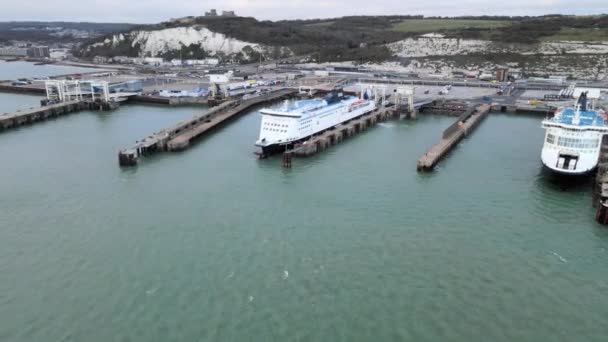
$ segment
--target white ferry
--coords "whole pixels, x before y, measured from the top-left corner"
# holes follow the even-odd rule
[[[364,92],[361,98],[353,96],[344,96],[341,90],[334,90],[323,99],[314,99],[297,101],[292,103],[286,101],[282,108],[277,110],[271,109],[264,109],[260,111],[262,117],[259,138],[255,144],[262,148],[262,156],[284,151],[286,147],[303,141],[315,134],[334,127],[338,125],[371,112],[376,108],[375,102]]]
[[[603,135],[608,134],[608,127],[606,123],[606,115],[602,110],[591,108],[587,102],[587,93],[582,92],[574,108],[558,109],[553,118],[544,120],[542,124],[546,131],[545,139],[541,154],[542,163],[550,170],[556,173],[566,175],[584,175],[594,170],[598,163]]]

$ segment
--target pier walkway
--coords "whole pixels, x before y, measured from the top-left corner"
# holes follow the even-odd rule
[[[305,142],[296,145],[291,149],[286,150],[283,155],[283,167],[291,167],[291,160],[293,156],[298,157],[306,157],[311,156],[341,142],[348,137],[352,136],[363,131],[379,122],[384,121],[395,115],[395,111],[391,108],[378,108],[373,112],[339,125],[332,129],[325,131],[313,136]]]
[[[597,207],[596,220],[600,223],[605,225],[608,224],[608,136],[603,136],[601,144],[600,155],[598,159],[598,163],[597,172],[595,176],[594,185],[592,196],[592,203],[593,207]]]
[[[89,106],[86,102],[76,101],[69,101],[71,102],[66,102],[24,110],[12,113],[2,114],[0,116],[0,130],[4,130],[18,127],[23,125],[45,120],[51,118],[57,117],[85,109]]]
[[[439,142],[428,150],[417,162],[417,171],[431,171],[439,161],[444,157],[456,146],[459,141],[465,137],[486,117],[490,110],[490,106],[486,104],[487,105],[478,105],[472,108],[458,118],[458,120],[444,131],[442,138]]]
[[[225,102],[201,115],[197,115],[186,121],[181,122],[174,126],[161,130],[138,142],[131,148],[119,151],[119,164],[122,166],[135,166],[140,156],[150,154],[159,151],[180,151],[186,149],[191,143],[195,139],[232,118],[237,116],[253,106],[287,97],[297,93],[297,89],[285,88],[279,90],[238,102],[234,100]]]
[[[16,85],[14,86],[9,83],[0,83],[0,92],[30,94],[43,95],[47,93],[44,87],[36,84],[30,85],[24,85],[20,86]]]

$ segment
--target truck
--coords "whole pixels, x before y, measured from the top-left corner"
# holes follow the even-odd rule
[[[544,101],[536,100],[529,100],[528,103],[530,105],[544,105],[545,103]]]
[[[238,83],[229,84],[226,88],[230,91],[235,90],[246,89],[251,87],[251,84],[248,82],[242,82]]]

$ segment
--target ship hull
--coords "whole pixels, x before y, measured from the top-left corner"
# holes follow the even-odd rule
[[[596,167],[582,171],[569,171],[561,169],[556,168],[548,165],[544,163],[542,163],[543,167],[544,170],[550,174],[561,178],[568,178],[585,177],[590,175],[594,173],[596,169]]]
[[[274,144],[273,145],[263,146],[260,147],[262,151],[262,153],[261,151],[263,157],[267,157],[276,154],[285,152],[289,146],[288,145]]]
[[[265,145],[256,144],[256,146],[260,147],[262,151],[262,157],[267,157],[275,154],[282,153],[296,145],[303,143],[308,140],[313,136],[324,132],[333,129],[329,128],[324,130],[318,131],[294,141],[287,143],[282,143],[284,144],[279,143],[275,144]],[[357,119],[369,113],[367,112],[339,124],[343,124],[351,120]]]
[[[544,166],[551,172],[562,176],[575,177],[584,176],[593,172],[597,167],[601,150],[601,144],[604,137],[608,132],[605,113],[601,110],[590,109],[587,105],[587,93],[585,92],[580,95],[575,108],[558,109],[552,118],[544,120],[542,125],[546,132],[541,155],[541,160]]]
[[[262,149],[261,155],[263,157],[282,152],[298,144],[303,143],[313,136],[370,113],[376,108],[373,101],[360,100],[352,97],[329,105],[317,100],[297,101],[300,106],[295,111],[265,109],[261,111],[262,118],[259,138],[255,145]]]
[[[598,163],[600,151],[600,142],[602,138],[602,134],[598,132],[588,131],[573,132],[561,129],[551,128],[547,133],[541,153],[541,160],[544,167],[553,173],[569,177],[584,176],[593,172],[596,168]]]

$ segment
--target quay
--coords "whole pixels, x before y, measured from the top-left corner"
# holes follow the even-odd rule
[[[209,99],[205,97],[189,97],[171,98],[158,96],[148,95],[137,95],[135,96],[131,96],[128,101],[131,103],[152,104],[164,105],[175,106],[186,106],[207,105],[212,106],[219,101]],[[213,103],[211,102],[216,101]]]
[[[90,104],[82,101],[70,101],[41,107],[0,115],[0,130],[5,130],[40,121],[61,116],[89,108]]]
[[[194,140],[232,118],[237,116],[253,106],[289,97],[297,93],[297,89],[288,88],[284,88],[267,94],[258,96],[242,101],[231,100],[223,103],[203,114],[195,116],[189,120],[181,122],[174,126],[162,130],[136,143],[133,147],[119,151],[119,166],[136,166],[139,156],[146,155],[159,151],[181,151],[187,148]]]
[[[594,181],[594,186],[592,196],[592,203],[593,207],[597,207],[596,221],[604,225],[608,224],[608,136],[604,136],[602,139],[600,154],[598,162],[597,172]]]
[[[541,114],[545,116],[552,115],[556,111],[557,107],[548,105],[540,105],[518,104],[492,104],[491,110],[494,112],[509,113],[514,113]]]
[[[423,110],[426,106],[435,104],[435,100],[430,99],[414,102],[413,90],[408,88],[399,88],[395,91],[395,95],[391,102],[386,101],[385,87],[374,85],[364,85],[371,88],[372,92],[376,102],[382,104],[371,112],[326,130],[313,135],[305,141],[287,148],[283,154],[283,166],[287,168],[292,168],[292,157],[309,157],[343,141],[344,140],[373,126],[380,122],[393,118],[406,119],[411,119],[416,120],[418,112]],[[310,87],[309,89],[322,93],[327,90],[319,87]],[[352,92],[352,95],[357,96],[358,92]]]
[[[440,160],[444,157],[457,145],[460,140],[469,135],[472,131],[488,114],[490,110],[490,105],[485,104],[483,105],[477,105],[469,109],[456,120],[456,122],[446,129],[443,133],[441,140],[427,151],[417,162],[417,171],[429,171],[433,169]]]
[[[421,113],[426,113],[439,114],[451,116],[459,116],[466,112],[469,105],[467,102],[454,100],[449,100],[442,99],[438,100],[434,100],[420,108]]]
[[[286,150],[283,154],[283,166],[288,168],[291,167],[291,161],[292,157],[308,157],[313,155],[341,142],[346,139],[371,127],[378,123],[386,120],[392,117],[397,113],[393,110],[388,108],[378,108],[372,112],[342,124],[313,136],[308,140],[302,143],[296,145],[291,149]]]
[[[8,84],[1,84],[0,82],[0,92],[16,93],[25,94],[29,94],[42,95],[46,93],[45,87],[41,87],[33,85],[28,85],[20,86]]]

